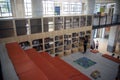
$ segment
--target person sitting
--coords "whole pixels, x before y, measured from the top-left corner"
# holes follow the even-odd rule
[[[112,56],[113,58],[115,54],[113,52]]]
[[[117,56],[117,59],[119,59],[119,56]]]

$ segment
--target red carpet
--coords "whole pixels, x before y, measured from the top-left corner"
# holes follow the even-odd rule
[[[55,58],[51,57],[48,53],[45,52],[41,52],[43,53],[38,54],[42,56],[53,64],[56,68],[70,79],[73,80],[91,80],[91,79],[76,69],[74,68],[70,65],[64,61],[62,60],[58,57],[53,57]]]
[[[54,67],[51,63],[47,62],[49,61],[43,58],[45,57],[40,56],[38,52],[34,49],[30,49],[25,51],[27,54],[31,59],[42,71],[47,77],[49,80],[70,80],[68,78],[56,69],[56,67]]]
[[[16,72],[19,78],[19,80],[48,80],[48,79],[44,74],[32,61],[26,54],[24,51],[25,50],[22,50],[18,43],[14,42],[15,43],[10,43],[6,44],[7,51],[10,58],[12,62]]]
[[[8,54],[14,66],[16,72],[19,78],[19,80],[91,80],[91,79],[67,63],[59,58],[60,57],[52,57],[47,53],[45,52],[39,53],[34,49],[30,49],[25,51],[20,47],[18,43],[14,42],[15,43],[10,43],[6,44],[6,49],[7,47]]]

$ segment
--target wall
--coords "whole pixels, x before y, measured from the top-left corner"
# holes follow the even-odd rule
[[[109,39],[108,40],[107,51],[112,52],[116,51],[115,50],[115,42],[116,36],[117,32],[116,34],[117,28],[117,26],[113,26],[110,28]]]

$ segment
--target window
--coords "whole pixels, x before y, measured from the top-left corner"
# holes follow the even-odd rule
[[[62,7],[63,5],[63,14],[78,14],[82,13],[82,3],[73,3],[63,2]]]
[[[10,1],[11,0],[0,0],[0,17],[5,17],[12,16],[11,6]]]
[[[32,11],[31,0],[24,0],[25,11],[25,15],[28,16],[32,16]]]
[[[54,15],[54,2],[52,1],[45,1],[41,2],[43,3],[43,15]]]

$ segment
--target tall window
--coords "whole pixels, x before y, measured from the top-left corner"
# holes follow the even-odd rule
[[[62,14],[81,14],[82,12],[82,3],[74,3],[70,2],[72,3],[68,2],[63,2],[62,7],[63,7],[63,11]]]
[[[42,1],[43,5],[43,15],[54,15],[54,2],[52,1]]]
[[[0,0],[0,17],[5,17],[12,16],[11,6],[10,1],[11,0]]]
[[[31,0],[24,0],[25,12],[26,17],[27,16],[31,16],[32,15],[32,11]]]

